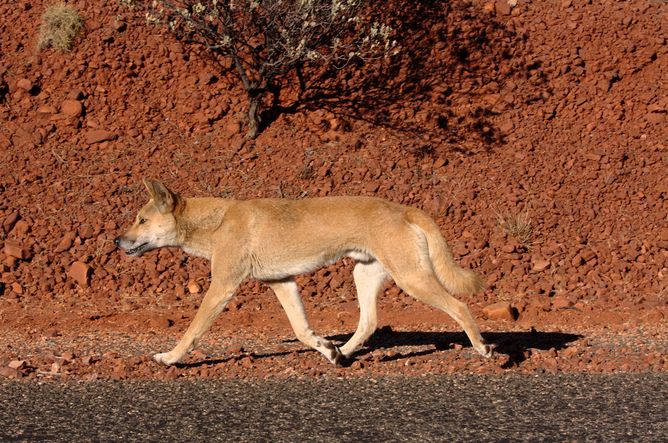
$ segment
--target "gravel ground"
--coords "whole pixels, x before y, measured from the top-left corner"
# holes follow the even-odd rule
[[[668,377],[664,374],[631,374],[589,375],[579,374],[555,376],[444,377],[355,379],[289,380],[268,382],[228,381],[164,382],[101,382],[70,384],[1,382],[0,391],[3,407],[0,411],[0,440],[5,441],[212,441],[556,441],[662,441],[668,433]]]

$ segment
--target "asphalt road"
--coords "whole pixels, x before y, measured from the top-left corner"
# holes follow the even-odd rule
[[[284,441],[288,442],[431,441],[668,441],[668,374],[646,374],[588,375],[490,376],[323,380],[176,382],[98,382],[73,384],[0,382],[0,441]]]

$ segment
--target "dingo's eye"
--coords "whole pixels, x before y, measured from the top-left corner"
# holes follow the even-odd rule
[[[141,225],[145,223],[146,221],[146,219],[145,218],[141,218],[138,220],[138,224]]]

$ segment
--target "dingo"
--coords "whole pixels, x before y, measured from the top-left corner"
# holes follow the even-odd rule
[[[299,200],[259,199],[244,201],[210,198],[182,198],[157,181],[144,179],[144,183],[150,195],[150,201],[140,210],[132,227],[114,242],[130,256],[139,256],[152,249],[169,246],[180,247],[186,252],[209,259],[211,263],[211,284],[192,322],[178,344],[169,352],[156,354],[153,359],[168,366],[179,362],[196,344],[232,297],[238,285],[249,276],[264,282],[272,288],[285,311],[298,339],[321,353],[334,364],[350,356],[367,340],[377,327],[376,298],[388,275],[407,293],[424,302],[445,311],[459,323],[478,352],[488,358],[492,353],[492,346],[486,344],[467,306],[450,294],[472,294],[481,289],[481,282],[476,274],[457,265],[435,222],[421,210],[370,197],[330,197]],[[294,276],[332,263],[344,256],[352,257],[356,262],[353,273],[360,309],[359,323],[353,336],[340,348],[314,333],[308,323]]]

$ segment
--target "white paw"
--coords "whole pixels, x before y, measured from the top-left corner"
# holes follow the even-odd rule
[[[161,353],[155,354],[153,358],[157,362],[168,366],[172,365],[176,363],[180,360],[180,358],[173,358],[169,352],[166,353]]]
[[[491,357],[493,355],[494,351],[494,345],[487,344],[483,344],[480,348],[477,348],[477,351],[483,356],[487,358]]]

